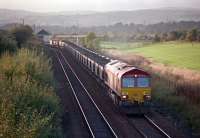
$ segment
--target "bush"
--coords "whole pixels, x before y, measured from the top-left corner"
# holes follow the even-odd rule
[[[16,52],[17,48],[17,43],[12,36],[5,31],[0,31],[0,56],[1,54],[2,53],[6,51],[10,52],[11,53]]]
[[[97,50],[97,52],[100,48],[100,40],[99,40],[94,32],[89,32],[91,33],[88,33],[87,37],[82,40],[82,44],[86,46],[88,48],[93,50]]]
[[[0,60],[0,137],[61,137],[60,118],[61,112],[59,104],[59,100],[54,92],[53,85],[54,84],[51,69],[51,61],[47,59],[44,55],[38,53],[38,52],[25,49],[20,49],[15,56],[11,56],[8,54],[4,54]]]
[[[31,38],[33,35],[33,31],[31,27],[27,25],[21,25],[17,27],[15,27],[15,28],[11,30],[11,32],[15,38],[17,42],[19,48],[21,48],[22,44],[26,42],[27,42],[27,40]]]
[[[154,37],[154,42],[160,42],[160,38],[158,34],[157,33]]]

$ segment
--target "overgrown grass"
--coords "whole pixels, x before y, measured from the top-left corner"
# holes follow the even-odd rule
[[[51,70],[51,61],[45,57],[42,53],[36,51],[32,51],[25,49],[21,49],[14,55],[4,54],[0,59],[0,137],[6,138],[7,137],[27,137],[31,138],[36,137],[61,137],[60,118],[61,112],[59,104],[59,100],[54,92],[53,85],[53,76]]]
[[[179,90],[180,86],[181,85],[177,83],[172,79],[162,78],[164,77],[154,74],[152,74],[153,78],[152,79],[152,92],[154,101],[155,101],[161,104],[166,107],[170,108],[172,110],[171,111],[175,112],[179,119],[184,119],[190,128],[192,128],[193,132],[198,133],[200,132],[200,110],[199,108],[200,104],[199,102],[195,103],[193,103],[189,97]],[[200,97],[195,97],[199,99],[198,102],[200,99]],[[195,96],[194,95],[191,91],[191,95],[192,95]],[[180,87],[183,88],[184,88],[184,86]],[[185,88],[187,85],[186,83],[186,85]]]
[[[110,43],[103,42],[101,45],[102,48],[107,50],[112,49],[119,50],[124,53],[128,53],[139,54],[152,59],[156,62],[158,62],[162,63],[166,65],[170,65],[178,67],[192,69],[196,70],[200,70],[200,47],[200,43],[180,42],[173,42],[153,43],[114,43],[108,42]]]

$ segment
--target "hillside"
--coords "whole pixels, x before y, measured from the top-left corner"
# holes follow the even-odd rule
[[[176,22],[184,20],[185,21],[200,21],[200,10],[198,9],[184,9],[170,8],[166,8],[164,9],[149,9],[145,10],[127,11],[100,12],[91,11],[81,12],[82,11],[76,12],[68,12],[46,13],[41,13],[25,11],[0,9],[0,25],[3,25],[8,23],[19,22],[17,23],[22,22],[22,19],[24,19],[25,23],[33,25],[33,24],[40,25],[50,25],[69,26],[76,25],[88,27],[91,26],[96,26],[109,25],[114,24],[118,22],[126,23],[147,24],[152,24],[160,22],[171,22],[176,21]]]

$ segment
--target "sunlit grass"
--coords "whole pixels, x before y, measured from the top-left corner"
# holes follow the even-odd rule
[[[145,42],[147,43],[137,42],[132,43],[130,42],[125,42],[127,43],[123,42],[102,42],[101,44],[101,48],[104,49],[109,49],[122,50],[127,52],[129,50],[133,48],[142,47],[150,43]]]
[[[196,70],[200,70],[200,43],[180,42],[168,42],[147,44],[145,43],[110,43],[112,42],[107,43],[103,42],[105,43],[102,43],[102,48],[106,50],[112,49],[117,50],[119,50],[124,53],[139,54],[151,59],[152,59],[156,62],[158,62],[162,63],[166,65],[170,65],[179,67],[184,68],[192,69]]]

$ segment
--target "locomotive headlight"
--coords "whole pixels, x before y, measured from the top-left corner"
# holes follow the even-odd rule
[[[125,100],[126,99],[128,99],[128,95],[122,95],[121,98]]]
[[[151,100],[151,95],[147,94],[145,94],[144,97],[145,100]]]

